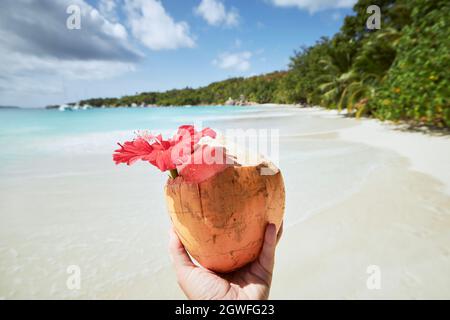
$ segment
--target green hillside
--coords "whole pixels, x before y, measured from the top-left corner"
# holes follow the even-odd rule
[[[428,1],[424,0],[387,0],[381,1],[361,0],[353,7],[354,15],[347,16],[340,31],[331,38],[322,38],[314,46],[301,48],[293,54],[288,70],[249,78],[233,78],[196,89],[188,88],[163,92],[147,92],[120,98],[94,99],[84,100],[79,103],[98,107],[104,105],[113,107],[136,104],[165,105],[199,105],[222,104],[230,97],[237,100],[242,94],[250,101],[261,103],[303,103],[322,106],[328,108],[345,109],[357,116],[365,115],[394,121],[403,120],[414,123],[440,127],[450,127],[450,107],[449,103],[450,67],[450,2],[443,0]],[[369,15],[366,11],[367,7],[376,3],[381,9],[382,21],[380,30],[366,30],[366,22]]]

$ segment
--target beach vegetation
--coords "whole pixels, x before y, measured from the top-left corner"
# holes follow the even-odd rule
[[[387,0],[375,1],[381,12],[381,29],[368,30],[366,22],[370,15],[366,9],[373,4],[373,0],[359,0],[353,7],[354,14],[346,17],[340,31],[330,38],[322,37],[313,46],[303,47],[293,53],[287,70],[247,78],[239,77],[213,83],[205,87],[177,89],[161,92],[146,92],[120,98],[92,99],[81,101],[81,105],[87,104],[97,107],[106,105],[112,107],[138,105],[177,106],[184,105],[222,105],[230,98],[236,100],[240,97],[256,103],[276,103],[318,105],[332,109],[346,109],[349,115],[375,117],[383,120],[404,121],[414,124],[438,127],[450,127],[450,106],[449,102],[450,90],[450,47],[450,2],[443,0]]]

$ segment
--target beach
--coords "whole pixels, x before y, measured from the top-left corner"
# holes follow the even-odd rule
[[[141,162],[133,167],[115,166],[110,157],[117,143],[132,137],[133,130],[148,128],[170,133],[182,123],[200,124],[220,130],[242,128],[279,130],[279,164],[285,180],[286,192],[285,229],[278,247],[271,295],[271,299],[417,299],[450,299],[450,138],[400,130],[394,125],[373,120],[348,118],[335,112],[317,108],[299,108],[292,106],[265,105],[248,107],[212,107],[93,110],[72,112],[46,111],[0,111],[7,124],[0,129],[1,160],[4,164],[0,171],[0,298],[77,299],[95,298],[118,299],[183,299],[184,295],[178,287],[167,251],[169,220],[164,201],[163,186],[168,176]],[[381,273],[381,288],[368,289],[368,266],[377,266]],[[67,285],[69,266],[77,266],[81,272],[80,289],[70,289]]]

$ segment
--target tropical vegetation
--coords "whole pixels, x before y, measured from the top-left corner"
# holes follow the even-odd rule
[[[331,38],[322,37],[314,46],[300,48],[291,58],[288,70],[246,78],[233,78],[196,89],[187,88],[162,92],[144,92],[136,95],[119,98],[93,99],[79,101],[83,105],[87,104],[97,107],[103,106],[156,105],[162,106],[177,105],[202,105],[223,104],[229,98],[238,99],[243,95],[247,100],[259,103],[280,103],[318,105],[339,110],[346,109],[349,114],[357,116],[372,116],[383,120],[404,121],[414,124],[422,124],[439,127],[450,127],[449,87],[450,83],[450,2],[443,0],[380,0],[359,0],[353,8],[354,14],[346,17],[340,31]],[[377,30],[369,30],[365,24],[371,13],[367,13],[367,7],[376,4],[381,8],[381,28]]]

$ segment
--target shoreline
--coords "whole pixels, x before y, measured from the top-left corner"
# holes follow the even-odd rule
[[[328,112],[330,114],[335,114],[344,116],[348,116],[347,110],[343,108],[340,112],[336,109],[328,109],[324,107],[308,105],[298,104],[263,103],[248,103],[250,104],[236,105],[219,104],[183,105],[162,105],[130,106],[110,106],[94,107],[89,105],[81,105],[76,108],[72,109],[73,105],[57,105],[41,107],[31,107],[27,108],[21,107],[14,107],[14,109],[30,110],[31,109],[58,110],[59,107],[64,106],[69,106],[70,111],[83,111],[95,109],[142,109],[165,108],[181,108],[204,107],[206,108],[211,107],[285,107],[289,108],[290,107],[308,110],[315,110]],[[375,117],[371,117],[365,116],[358,119],[350,115],[349,118],[359,120],[377,120],[404,131],[411,132],[416,132],[434,135],[450,135],[450,128],[442,128],[420,123],[411,122],[406,120],[402,121],[394,122],[387,120],[383,121]],[[84,106],[88,108],[83,109]]]
[[[399,131],[402,127],[387,123],[383,123],[375,119],[363,119],[360,127],[356,127],[345,129],[339,132],[340,138],[348,141],[364,143],[373,146],[391,150],[408,159],[411,170],[421,172],[429,175],[443,184],[443,191],[450,196],[450,152],[447,151],[450,146],[450,136],[435,136],[423,133]]]
[[[376,168],[361,182],[361,186],[341,199],[324,207],[287,228],[278,249],[271,299],[448,299],[450,295],[450,277],[447,271],[450,267],[450,174],[450,136],[434,136],[422,133],[400,131],[401,127],[374,119],[352,119],[359,124],[348,128],[328,131],[325,139],[363,144],[373,148],[386,150],[393,156],[386,163]],[[382,275],[381,290],[370,290],[365,286],[368,278],[367,268],[373,265],[379,266]],[[344,116],[318,109],[311,109],[315,113],[338,118]],[[295,204],[291,207],[301,208],[301,204]]]

